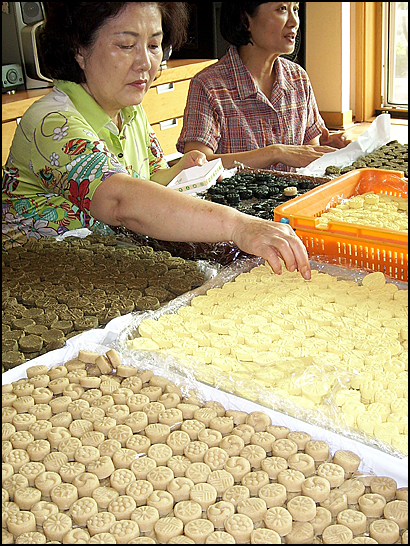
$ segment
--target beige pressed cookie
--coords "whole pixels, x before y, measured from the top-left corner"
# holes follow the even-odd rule
[[[121,447],[120,449],[116,450],[112,456],[112,460],[114,465],[116,469],[126,468],[130,469],[131,465],[135,460],[139,458],[139,456],[134,449],[124,448]]]
[[[172,451],[172,455],[184,455],[184,450],[188,445],[191,441],[188,433],[180,430],[176,430],[171,432],[169,436],[167,437],[166,444],[170,447]]]
[[[62,541],[65,534],[69,532],[72,528],[72,522],[71,518],[67,515],[61,512],[56,514],[52,514],[48,519],[44,521],[43,525],[43,529],[44,533],[49,540],[55,540]]]
[[[174,509],[174,516],[178,518],[182,521],[184,525],[190,521],[201,518],[202,514],[202,508],[200,504],[194,501],[190,500],[185,500],[179,502],[175,504]]]
[[[242,485],[235,485],[230,487],[223,493],[222,498],[223,501],[228,502],[234,505],[235,510],[238,503],[249,498],[250,496],[250,491],[246,486]]]
[[[28,430],[34,437],[34,439],[47,439],[48,432],[53,428],[51,422],[49,421],[41,420],[37,420],[37,421],[29,425]]]
[[[210,505],[215,503],[217,496],[217,492],[215,488],[211,484],[205,483],[196,483],[192,488],[190,492],[190,500],[198,502],[202,506],[202,510],[205,511]]]
[[[224,525],[228,517],[232,516],[235,512],[235,508],[233,504],[229,502],[225,501],[220,501],[216,503],[211,505],[207,509],[207,519],[213,523],[215,529],[224,529]]]
[[[271,419],[266,413],[259,411],[256,411],[249,413],[246,419],[246,424],[252,426],[255,432],[266,431],[268,426],[272,425]]]
[[[157,466],[155,461],[146,456],[142,456],[134,461],[131,465],[130,469],[134,475],[138,479],[146,479],[149,472]]]
[[[344,469],[340,465],[333,463],[323,463],[318,466],[317,473],[318,476],[327,479],[330,484],[331,488],[337,487],[343,484],[344,480]]]
[[[134,521],[138,524],[141,534],[147,534],[152,532],[154,528],[155,523],[159,520],[160,516],[158,511],[155,507],[151,506],[143,506],[136,508],[132,514],[130,519]]]
[[[205,541],[205,544],[235,544],[236,542],[234,537],[230,534],[224,531],[219,531],[217,530],[208,535]]]
[[[326,478],[317,476],[311,476],[306,479],[302,482],[301,487],[302,494],[313,499],[316,502],[323,502],[329,496],[330,492],[330,483]]]
[[[148,450],[147,455],[156,462],[157,466],[163,466],[167,465],[168,460],[172,457],[173,451],[169,445],[161,443],[157,443],[151,445]]]
[[[108,456],[112,458],[112,457],[115,452],[116,451],[121,448],[121,445],[119,441],[110,439],[108,439],[98,445],[98,449],[99,451],[101,456]]]
[[[293,431],[295,432],[290,432],[287,437],[289,439],[293,441],[297,444],[298,448],[299,451],[303,451],[305,448],[307,442],[311,440],[311,436],[307,433],[302,431]]]
[[[204,463],[208,465],[211,471],[218,470],[222,470],[225,464],[229,457],[227,453],[222,449],[218,447],[211,447],[205,452],[204,457]]]
[[[207,479],[207,483],[211,484],[216,490],[219,498],[226,489],[234,485],[235,481],[231,473],[223,469],[216,470],[212,470]]]
[[[145,412],[141,411],[134,411],[127,416],[124,422],[124,424],[131,428],[132,432],[135,433],[142,432],[148,424],[148,418]]]
[[[260,446],[256,445],[248,444],[240,451],[240,456],[246,458],[250,462],[252,470],[257,470],[261,469],[262,462],[266,457],[266,451]]]
[[[241,484],[249,489],[251,496],[257,496],[260,489],[265,485],[269,483],[269,477],[267,473],[261,470],[256,470],[250,472],[241,479]]]
[[[246,423],[236,426],[232,432],[232,434],[240,436],[243,440],[245,445],[247,445],[250,443],[250,439],[255,432],[255,429],[250,425]]]
[[[147,499],[154,489],[152,484],[146,480],[137,480],[129,484],[126,488],[126,494],[134,499],[137,507],[141,506],[145,504]]]
[[[206,481],[212,470],[205,463],[199,462],[193,462],[187,469],[185,473],[185,477],[186,477],[193,481],[194,484],[207,482]]]
[[[173,497],[175,502],[180,502],[185,500],[189,500],[190,496],[190,490],[194,485],[193,481],[188,478],[180,476],[182,477],[177,477],[172,480],[167,486],[167,490]]]
[[[168,425],[157,423],[147,425],[145,429],[145,433],[146,437],[150,440],[152,444],[157,443],[165,443],[171,431]]]
[[[95,447],[91,446],[86,446],[82,445],[75,450],[74,457],[75,461],[79,462],[85,465],[87,465],[92,462],[97,460],[100,458],[100,454],[99,450]]]
[[[320,503],[321,506],[328,509],[332,514],[335,517],[339,512],[348,508],[347,502],[347,498],[346,494],[341,491],[333,488],[330,492],[328,498],[321,502]]]
[[[16,489],[14,493],[14,502],[18,505],[21,510],[30,510],[35,504],[41,500],[41,492],[34,487],[25,487]]]
[[[399,538],[400,534],[400,530],[399,526],[395,521],[391,520],[384,519],[380,519],[370,523],[369,532],[371,538],[375,539],[378,543],[387,544],[394,544]]]
[[[384,517],[389,520],[396,522],[401,530],[408,528],[408,505],[407,501],[401,500],[395,500],[387,503],[384,509]]]
[[[197,519],[189,522],[185,525],[184,532],[185,536],[193,540],[197,544],[203,544],[206,539],[210,535],[214,532],[214,528],[213,523],[206,519]]]
[[[119,496],[119,492],[112,487],[104,486],[100,486],[93,490],[92,494],[92,498],[96,501],[98,506],[101,511],[107,509],[108,505],[111,501]]]
[[[274,435],[276,439],[284,439],[288,438],[290,431],[288,427],[276,425],[269,425],[266,430],[270,433]]]
[[[68,462],[61,467],[59,473],[63,481],[67,483],[72,483],[77,476],[83,473],[86,469],[84,464],[77,462]]]
[[[384,496],[387,502],[391,501],[395,498],[397,487],[397,483],[394,479],[387,477],[383,476],[379,476],[373,478],[370,483],[370,489],[372,493],[380,494]]]
[[[257,445],[261,447],[265,450],[267,454],[272,454],[272,445],[276,439],[273,434],[265,431],[259,431],[261,432],[256,432],[251,436],[250,440],[250,444]]]
[[[386,505],[386,501],[385,497],[379,494],[373,493],[366,493],[359,498],[358,502],[360,510],[368,517],[380,517],[383,515],[384,509]]]
[[[287,460],[288,467],[291,469],[301,471],[305,477],[309,477],[316,472],[315,462],[312,457],[304,453],[298,453],[289,456]]]
[[[287,502],[287,509],[290,513],[294,521],[307,522],[313,519],[316,515],[316,505],[315,501],[311,498],[303,495],[299,495],[294,497]]]
[[[145,436],[139,434],[135,434],[130,438],[126,441],[126,447],[135,451],[136,451],[137,455],[141,457],[147,454],[149,448],[151,444],[151,440]]]
[[[126,495],[120,495],[120,496],[110,501],[107,508],[108,512],[112,512],[117,520],[128,520],[133,512],[136,508],[136,502],[132,496]]]
[[[146,479],[153,485],[154,489],[159,490],[166,490],[169,483],[174,479],[174,475],[172,471],[169,467],[165,466],[158,466],[148,472]]]
[[[183,534],[184,528],[183,522],[178,518],[172,516],[168,516],[160,519],[154,524],[154,529],[155,535],[157,539],[160,543],[168,543],[170,539]]]
[[[264,519],[265,526],[269,529],[276,531],[281,537],[289,534],[292,529],[292,517],[288,510],[282,507],[274,507],[267,510]]]
[[[274,507],[278,506],[282,506],[285,502],[287,498],[287,492],[285,486],[278,483],[269,483],[260,488],[258,494],[259,498],[263,499],[266,504],[268,509]]]
[[[311,441],[306,442],[305,449],[305,453],[309,455],[317,462],[327,461],[329,456],[329,447],[327,443],[322,441]]]
[[[353,537],[353,532],[349,528],[344,525],[336,524],[328,526],[323,532],[322,535],[322,539],[324,544],[350,544]]]
[[[192,462],[203,462],[204,456],[209,447],[206,443],[198,440],[190,441],[184,449],[184,455]]]
[[[363,534],[366,532],[367,524],[367,519],[365,515],[359,510],[348,509],[342,511],[337,514],[337,518],[336,520],[338,524],[344,525],[352,531],[355,536]]]
[[[104,533],[98,533],[90,537],[89,541],[87,542],[90,544],[115,544],[116,539],[115,538],[111,533],[107,532],[108,533],[102,532]],[[139,538],[134,538],[135,544],[138,543]]]
[[[282,471],[278,474],[277,478],[277,482],[285,486],[288,492],[300,492],[302,489],[302,484],[306,478],[302,472],[288,468],[288,469]]]
[[[36,422],[36,416],[28,413],[19,413],[12,418],[12,424],[15,428],[16,431],[22,431],[27,430],[30,425]]]
[[[273,442],[272,447],[272,455],[276,457],[281,457],[287,460],[290,456],[298,452],[298,445],[293,441],[287,438],[282,439],[278,439]]]
[[[110,532],[114,537],[117,544],[124,544],[133,543],[131,542],[140,536],[139,528],[137,522],[130,520],[121,520],[114,523],[111,528]]]
[[[288,463],[286,459],[282,457],[271,456],[265,459],[261,462],[261,469],[268,473],[270,479],[276,480],[279,473],[284,470],[288,469]]]
[[[365,486],[362,481],[353,478],[345,481],[338,489],[342,491],[347,495],[347,500],[349,505],[354,505],[358,503],[358,499],[365,493]]]
[[[147,506],[151,506],[157,509],[160,517],[164,517],[168,515],[171,511],[174,504],[174,500],[172,496],[168,491],[158,490],[154,490],[148,498],[147,501]]]
[[[244,514],[251,518],[254,525],[262,522],[267,510],[267,506],[266,502],[262,499],[257,497],[251,497],[251,498],[240,501],[236,507],[237,514]]]
[[[92,492],[101,485],[98,478],[95,474],[86,472],[79,475],[73,480],[73,484],[77,489],[79,498],[92,496]]]
[[[93,498],[89,497],[82,497],[74,502],[70,507],[69,513],[74,523],[82,527],[86,524],[87,520],[98,513],[98,507],[97,503]]]
[[[51,500],[58,506],[60,510],[64,511],[69,509],[72,504],[78,499],[78,493],[77,489],[73,484],[65,483],[61,483],[58,485],[56,485],[51,489],[50,494]]]
[[[317,506],[316,511],[316,516],[310,522],[314,530],[315,535],[321,535],[324,529],[329,526],[332,522],[332,515],[330,511],[320,506]]]
[[[225,463],[223,468],[232,475],[236,483],[240,483],[243,477],[251,471],[251,464],[247,458],[239,456],[232,456],[227,459]]]
[[[214,447],[218,447],[222,439],[222,434],[220,431],[208,428],[204,428],[198,432],[198,440],[207,444],[209,448]]]
[[[360,463],[360,458],[354,453],[350,451],[344,450],[339,450],[334,453],[333,459],[333,463],[340,465],[344,470],[346,475],[350,475],[358,470]]]
[[[168,460],[166,464],[173,472],[175,477],[185,477],[186,469],[191,465],[191,461],[183,455],[174,455]]]
[[[225,523],[225,527],[226,531],[234,537],[237,543],[245,543],[250,541],[251,534],[254,528],[252,520],[247,516],[243,514],[235,514],[229,517],[228,517]]]
[[[133,471],[129,469],[123,468],[125,469],[117,469],[111,474],[110,479],[110,483],[111,487],[117,491],[121,495],[125,494],[126,487],[131,483],[135,481],[136,477]]]
[[[222,438],[218,446],[223,449],[228,453],[229,457],[233,457],[238,456],[245,445],[242,438],[234,434],[230,434]]]
[[[34,486],[35,478],[40,474],[46,471],[44,464],[40,462],[29,462],[24,465],[20,468],[19,473],[23,476],[27,478],[29,486]]]
[[[291,532],[287,536],[286,534],[285,540],[287,544],[312,544],[314,537],[314,528],[310,522],[303,522],[297,521],[293,523]]]
[[[251,538],[250,540],[251,544],[281,544],[281,538],[279,534],[275,531],[271,529],[263,528],[259,528],[253,530],[251,534]]]
[[[37,476],[35,479],[35,487],[41,491],[43,499],[50,497],[51,490],[62,482],[61,477],[58,473],[51,471],[45,471]]]

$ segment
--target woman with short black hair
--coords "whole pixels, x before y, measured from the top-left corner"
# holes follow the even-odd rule
[[[303,67],[281,56],[293,53],[299,25],[299,2],[238,2],[221,2],[221,35],[232,45],[227,53],[215,64],[208,67],[194,77],[191,81],[181,134],[177,146],[178,150],[185,153],[193,149],[202,151],[209,160],[221,158],[225,167],[230,168],[239,162],[253,168],[288,170],[304,167],[324,154],[346,146],[348,142],[342,133],[329,134],[324,122],[320,115],[308,76]]]
[[[183,169],[203,163],[206,159],[202,153],[194,150],[184,156],[172,167],[168,167],[161,148],[143,110],[142,101],[159,70],[163,56],[163,43],[178,45],[187,27],[182,3],[140,2],[51,3],[42,39],[45,61],[55,84],[52,91],[32,105],[26,112],[17,128],[3,176],[3,248],[23,244],[32,237],[59,236],[70,230],[99,226],[123,226],[131,231],[162,240],[186,242],[214,242],[232,241],[244,252],[266,258],[277,273],[281,271],[281,257],[290,271],[299,269],[306,278],[310,278],[310,268],[305,246],[289,226],[254,218],[227,207],[180,193],[165,187]]]

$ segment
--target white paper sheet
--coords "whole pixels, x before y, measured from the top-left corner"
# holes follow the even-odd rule
[[[298,174],[312,176],[324,176],[326,168],[333,165],[342,168],[350,165],[360,157],[371,153],[386,144],[391,140],[390,132],[391,132],[390,114],[380,114],[372,123],[368,129],[354,141],[344,148],[332,153],[327,153],[306,167],[298,170]]]

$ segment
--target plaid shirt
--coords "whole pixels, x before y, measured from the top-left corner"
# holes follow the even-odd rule
[[[257,87],[252,76],[241,60],[236,47],[232,46],[220,61],[198,73],[191,81],[184,117],[184,124],[176,147],[182,154],[186,142],[200,142],[213,150],[215,154],[236,153],[256,149],[277,143],[289,145],[305,145],[319,135],[325,124],[320,115],[308,75],[299,65],[280,57],[275,61],[276,80],[274,84],[270,101]],[[275,164],[271,168],[289,171],[296,170],[281,164]]]

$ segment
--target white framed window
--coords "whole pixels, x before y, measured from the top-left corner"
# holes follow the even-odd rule
[[[383,102],[382,107],[386,107],[404,109],[408,109],[408,2],[383,2],[383,70],[382,83],[383,87],[382,94]]]

